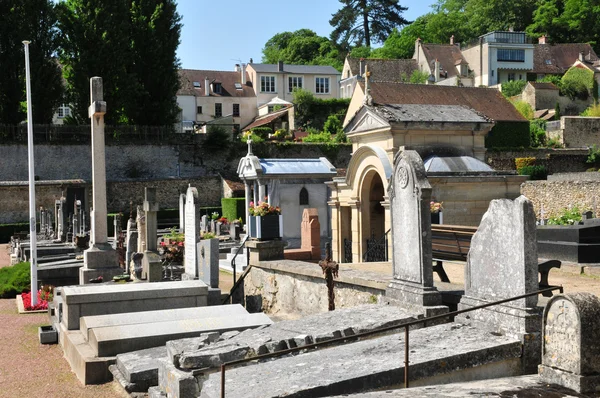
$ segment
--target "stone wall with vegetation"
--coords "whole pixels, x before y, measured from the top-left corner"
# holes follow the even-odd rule
[[[499,152],[489,151],[486,155],[486,161],[493,169],[501,171],[516,171],[515,158],[523,158],[532,157],[536,158],[535,164],[544,166],[549,174],[561,172],[581,172],[586,170],[591,166],[585,163],[588,155],[588,149],[547,149],[542,148],[523,151],[505,151]]]
[[[131,201],[135,207],[143,204],[145,187],[156,187],[157,201],[161,209],[179,208],[179,193],[185,192],[189,184],[198,188],[200,207],[221,207],[220,203],[222,188],[220,177],[211,177],[134,181],[107,181],[107,205],[109,213],[118,212],[123,212],[128,215]],[[0,224],[27,222],[28,218],[28,184],[24,182],[0,182]],[[66,194],[67,188],[85,188],[88,196],[85,201],[87,212],[91,206],[91,181],[72,180],[70,181],[36,181],[36,209],[41,206],[54,210],[55,200]]]
[[[542,207],[544,212],[544,218],[548,218],[557,216],[561,213],[563,209],[573,206],[577,206],[581,211],[590,210],[595,212],[600,209],[600,179],[596,180],[589,180],[577,179],[576,174],[568,180],[548,181],[528,181],[521,185],[521,194],[530,199],[533,203],[536,214],[539,220]],[[598,175],[598,172],[593,172],[594,176]],[[582,173],[585,174],[593,174],[591,173]]]
[[[222,145],[209,145],[203,138],[194,143],[168,144],[147,143],[114,145],[106,145],[106,171],[108,180],[145,179],[160,179],[176,177],[192,178],[222,174],[236,174],[239,159],[247,154],[247,145],[238,141],[228,141]],[[35,148],[35,173],[40,180],[91,179],[91,148],[89,144],[67,145],[37,144]],[[351,145],[279,143],[275,144],[262,143],[253,146],[253,151],[258,157],[275,158],[310,158],[327,157],[335,167],[345,168],[349,162],[351,151]],[[13,144],[0,146],[0,158],[4,167],[0,167],[0,181],[28,181],[27,144]]]

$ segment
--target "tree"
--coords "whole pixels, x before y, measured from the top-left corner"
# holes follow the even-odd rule
[[[431,14],[426,14],[426,15],[418,17],[414,22],[400,31],[394,29],[382,47],[374,50],[371,55],[372,57],[381,58],[387,58],[391,59],[395,58],[402,59],[412,58],[415,50],[415,43],[417,38],[421,38],[425,43],[429,41],[426,35],[426,28]]]
[[[175,0],[67,0],[60,4],[60,26],[63,36],[61,59],[67,84],[68,97],[74,109],[74,116],[80,123],[88,120],[87,109],[89,102],[89,77],[98,76],[103,78],[104,98],[107,103],[106,124],[168,125],[176,121],[178,111],[175,99],[179,84],[177,72],[179,65],[176,55],[181,29],[181,17],[177,14]]]
[[[263,50],[263,55],[262,62],[267,63],[274,64],[280,61],[290,64],[319,65],[330,65],[341,70],[343,63],[339,50],[334,43],[325,37],[318,36],[314,31],[307,29],[301,29],[294,32],[285,32],[277,34],[267,41]]]
[[[2,0],[0,4],[0,64],[2,68],[0,75],[0,123],[9,124],[19,124],[25,119],[25,64],[22,40],[30,40],[29,50],[32,97],[33,122],[40,124],[47,124],[51,123],[53,115],[60,102],[62,94],[61,72],[54,56],[58,45],[57,19],[53,2],[48,0],[32,0],[25,2],[17,0]]]
[[[402,13],[408,8],[400,6],[399,0],[340,0],[343,6],[339,11],[332,15],[330,24],[334,29],[331,34],[331,38],[334,42],[339,43],[344,45],[353,44],[358,46],[363,45],[370,48],[372,43],[382,42],[389,36],[393,29],[410,23],[402,17]]]

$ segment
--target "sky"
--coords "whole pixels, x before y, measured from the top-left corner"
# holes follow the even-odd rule
[[[329,23],[332,14],[341,8],[341,3],[337,0],[255,0],[251,1],[237,0],[178,0],[178,11],[182,18],[183,25],[178,53],[182,68],[189,69],[233,71],[236,63],[247,63],[251,57],[256,64],[262,59],[262,48],[269,39],[278,33],[306,28],[314,31],[320,36],[329,37],[332,29]],[[409,22],[430,11],[430,7],[436,0],[401,0],[400,4],[408,9],[403,15]]]

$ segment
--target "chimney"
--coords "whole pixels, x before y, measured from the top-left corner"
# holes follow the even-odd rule
[[[546,35],[542,35],[538,40],[539,44],[547,44],[546,39],[547,41],[547,39]]]
[[[234,72],[235,70],[235,72],[239,72],[240,70],[240,64],[235,64]]]
[[[240,68],[241,72],[241,84],[244,85],[246,84],[246,75],[245,64],[242,63]]]
[[[250,57],[249,63],[252,64],[253,63],[253,59],[251,58]]]
[[[579,61],[584,62],[584,54],[583,52],[579,52],[579,58],[578,56]]]
[[[205,96],[210,96],[210,82],[208,77],[205,77],[204,85],[205,89]]]
[[[440,74],[440,64],[437,58],[435,61],[434,73],[435,81],[436,82],[440,81],[439,80]]]
[[[364,71],[364,58],[360,58],[359,63],[359,77],[363,77]]]
[[[450,38],[450,45],[454,45],[454,36],[453,34]]]
[[[282,61],[278,61],[278,70],[279,72],[283,72],[284,70],[284,62]]]

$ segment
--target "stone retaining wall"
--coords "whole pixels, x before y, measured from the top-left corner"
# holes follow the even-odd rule
[[[536,149],[538,150],[523,151],[488,152],[486,155],[486,161],[493,169],[501,171],[516,171],[515,158],[536,157],[536,164],[545,166],[549,174],[561,172],[581,172],[586,170],[591,166],[585,163],[588,153],[588,149]]]
[[[530,199],[533,203],[536,216],[540,219],[540,211],[543,205],[546,219],[560,214],[562,210],[571,206],[578,206],[582,211],[590,209],[594,211],[600,210],[600,181],[590,181],[571,180],[567,181],[528,181],[521,185],[521,194]]]
[[[322,271],[319,264],[287,260],[261,262],[253,267],[245,281],[244,286],[247,303],[247,307],[256,310],[261,310],[268,314],[291,313],[304,316],[328,311],[328,292]],[[385,289],[391,277],[387,278],[379,274],[374,275],[368,272],[348,269],[340,269],[339,277],[335,279],[335,299],[336,309],[355,306],[361,304],[378,303],[385,294]]]

